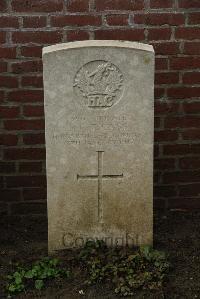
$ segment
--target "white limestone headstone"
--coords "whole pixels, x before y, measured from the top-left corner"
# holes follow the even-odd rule
[[[45,104],[47,167],[49,253],[66,248],[80,247],[88,240],[104,240],[109,246],[152,244],[153,234],[153,208],[152,204],[153,194],[153,125],[154,52],[152,46],[133,42],[115,41],[104,41],[85,41],[54,45],[43,49]]]

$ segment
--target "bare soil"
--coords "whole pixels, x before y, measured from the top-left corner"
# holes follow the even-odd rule
[[[131,298],[166,299],[185,298],[191,299],[196,298],[200,298],[200,212],[176,211],[171,211],[166,215],[155,216],[154,239],[154,248],[167,252],[172,267],[165,285],[163,291],[154,293],[149,292],[145,293],[141,293]],[[47,219],[41,218],[34,218],[8,219],[2,218],[0,221],[0,298],[7,298],[4,291],[5,283],[5,277],[13,268],[13,263],[18,262],[26,265],[47,255]],[[22,299],[27,298],[67,299],[92,298],[96,299],[101,298],[111,299],[120,297],[114,294],[111,285],[99,285],[86,288],[84,284],[84,272],[77,268],[73,278],[68,281],[59,281],[50,283],[45,290],[40,292],[32,290],[24,294],[14,297]],[[72,260],[74,252],[62,253],[60,257],[66,265]],[[79,290],[83,290],[85,294],[79,294]]]

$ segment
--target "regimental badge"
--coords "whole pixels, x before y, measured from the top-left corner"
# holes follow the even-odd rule
[[[108,108],[112,106],[119,101],[122,96],[123,90],[123,77],[122,73],[119,68],[110,62],[101,60],[95,60],[97,61],[92,61],[82,66],[78,71],[75,76],[74,81],[74,89],[77,95],[83,99],[82,103],[90,108]]]

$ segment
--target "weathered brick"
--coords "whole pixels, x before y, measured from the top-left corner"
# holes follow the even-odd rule
[[[13,91],[9,92],[7,98],[8,96],[8,101],[15,102],[29,103],[36,102],[42,102],[43,100],[43,91],[39,90],[16,90],[18,91]]]
[[[71,31],[67,31],[67,40],[71,42],[71,41],[75,41],[88,40],[89,38],[89,33],[87,31],[79,30],[69,30]]]
[[[3,188],[4,182],[3,184],[4,177],[2,176],[0,176],[0,187]]]
[[[174,141],[178,139],[178,135],[177,131],[163,130],[158,130],[160,131],[155,131],[154,136],[154,138],[155,142],[159,142]]]
[[[41,28],[46,26],[46,17],[44,16],[30,16],[26,17],[23,17],[23,27],[26,28]]]
[[[22,46],[21,49],[21,55],[25,57],[42,57],[42,46]]]
[[[6,216],[7,218],[8,214],[8,206],[6,202],[0,202],[0,216],[3,217],[1,216]]]
[[[132,10],[130,11],[142,10],[144,7],[144,1],[142,0],[117,0],[113,1],[107,0],[96,0],[96,7],[97,11],[112,10]]]
[[[154,184],[158,184],[156,183],[160,182],[161,175],[162,173],[158,171],[155,171],[154,174],[153,179],[154,177]]]
[[[145,36],[144,35],[144,29],[125,29],[107,30],[102,30],[104,29],[95,31],[95,38],[98,39],[103,40],[101,39],[106,39],[110,40],[111,39],[128,40],[133,41],[135,40],[140,41],[144,40]]]
[[[155,84],[174,84],[179,82],[179,75],[178,73],[170,72],[166,72],[164,73],[156,73],[155,76]]]
[[[188,72],[184,74],[183,75],[183,83],[186,84],[200,84],[200,72]]]
[[[195,28],[197,27],[192,28],[188,27],[178,27],[180,28],[176,28],[175,34],[175,38],[178,39],[190,40],[199,39],[200,35],[200,28]]]
[[[200,110],[200,102],[198,101],[199,102],[195,102],[183,103],[183,108],[185,113],[190,114],[200,114],[199,112]]]
[[[161,120],[160,122],[160,117],[155,117],[154,120],[154,128],[160,128]]]
[[[41,187],[39,188],[24,188],[23,192],[23,196],[24,200],[46,200],[47,195],[46,193],[46,189]]]
[[[5,91],[4,90],[0,90],[0,102],[1,104],[5,104],[5,98],[6,100]]]
[[[0,198],[6,202],[9,201],[19,201],[21,198],[20,190],[16,189],[1,189],[0,192]]]
[[[165,92],[164,88],[160,88],[156,87],[154,89],[154,93],[155,99],[159,99],[163,97],[164,96],[164,92]]]
[[[33,105],[35,106],[31,105],[32,106],[28,105],[30,106],[24,106],[23,109],[23,115],[27,117],[43,117],[44,115],[44,107],[42,106],[37,106]]]
[[[198,69],[200,66],[200,57],[192,57],[188,56],[190,57],[174,57],[170,59],[170,68],[174,70],[194,69]]]
[[[18,43],[24,44],[28,43],[47,44],[51,44],[58,43],[62,41],[62,32],[56,31],[21,31],[19,32],[13,32],[12,34],[12,38],[13,42],[17,44]]]
[[[42,202],[32,203],[33,202],[25,203],[21,202],[19,203],[13,203],[11,206],[11,213],[14,215],[35,215],[46,214],[47,211],[46,204],[45,202],[41,203]]]
[[[15,164],[16,163],[11,162],[7,162],[3,161],[1,162],[0,160],[0,173],[7,173],[5,174],[10,173],[14,173],[16,169]]]
[[[27,145],[41,144],[45,144],[45,137],[44,133],[39,133],[41,134],[27,134],[23,135],[23,143]]]
[[[27,77],[22,77],[21,81],[21,85],[24,87],[28,86],[31,87],[35,87],[42,88],[43,86],[43,77],[39,76],[25,76]]]
[[[198,157],[186,157],[188,158],[183,158],[179,159],[179,165],[180,169],[200,169],[200,158]]]
[[[171,28],[152,28],[148,29],[148,39],[151,40],[170,40],[171,34],[172,33]]]
[[[159,55],[174,55],[180,53],[180,49],[179,48],[180,44],[176,42],[163,42],[161,43],[152,43],[153,46],[156,54]]]
[[[172,87],[167,90],[167,92],[168,98],[177,99],[184,99],[196,97],[199,97],[200,91],[200,87]]]
[[[0,43],[3,44],[6,42],[6,32],[2,32],[4,31],[0,32]]]
[[[155,114],[157,115],[161,114],[162,115],[177,114],[179,110],[179,104],[172,102],[174,101],[166,102],[160,101],[156,101],[155,104],[154,108],[155,110]]]
[[[200,194],[200,184],[198,183],[193,183],[195,184],[180,185],[179,188],[180,192],[180,196],[185,196],[183,197],[190,196],[199,196]]]
[[[21,78],[21,85],[24,87],[28,86],[31,87],[35,87],[42,88],[43,86],[43,77],[41,76],[25,76]]]
[[[157,57],[155,59],[155,69],[158,70],[164,70],[168,69],[168,62],[167,58],[163,58]]]
[[[158,157],[159,155],[159,151],[160,153],[159,149],[159,145],[154,143],[154,158]]]
[[[167,207],[168,207],[166,199],[160,198],[155,196],[154,199],[154,209],[156,209],[156,211],[166,211]]]
[[[0,58],[4,58],[4,59],[8,58],[13,59],[11,58],[16,58],[16,47],[0,47]]]
[[[191,128],[191,127],[195,128],[200,128],[200,117],[196,116],[187,116],[183,117],[169,117],[165,119],[165,128]]]
[[[196,140],[200,140],[200,129],[186,129],[188,130],[184,130],[182,133],[182,138],[185,140],[191,140],[195,141]]]
[[[19,172],[22,173],[31,173],[38,172],[36,173],[42,172],[42,162],[20,162],[19,165]]]
[[[43,148],[8,148],[10,149],[5,149],[4,154],[5,159],[8,160],[43,160],[45,157],[45,149]]]
[[[68,0],[67,3],[67,11],[70,12],[85,12],[89,11],[89,0]]]
[[[0,73],[8,72],[7,71],[7,62],[1,61],[0,62]]]
[[[161,186],[155,186],[154,189],[154,196],[159,197],[169,197],[176,196],[177,193],[176,190],[175,186],[169,185],[168,186],[164,185],[159,185]]]
[[[12,134],[8,134],[4,133],[6,134],[0,134],[0,144],[2,145],[9,146],[13,146],[17,145],[18,141],[18,137],[16,135]]]
[[[18,78],[14,77],[15,76],[1,75],[0,78],[0,87],[13,88],[17,88],[18,86]]]
[[[195,25],[200,24],[200,12],[193,12],[195,13],[190,13],[188,19],[188,23],[190,24],[194,24]]]
[[[168,172],[164,173],[163,178],[163,183],[167,183],[168,184],[172,183],[191,182],[197,182],[199,181],[200,171],[178,171],[174,172]]]
[[[44,129],[44,120],[36,119],[38,120],[26,120],[21,119],[17,120],[8,120],[4,121],[4,123],[5,129],[10,130],[40,130]]]
[[[12,7],[13,11],[18,12],[31,12],[29,13],[40,12],[42,13],[47,12],[53,12],[62,11],[63,9],[63,0],[33,0],[35,1],[29,0],[25,0],[27,1],[21,0],[12,0]]]
[[[165,1],[161,0],[150,0],[150,8],[156,8],[154,9],[159,8],[172,8],[173,6],[173,0],[163,0]]]
[[[167,155],[174,156],[184,155],[191,154],[199,154],[200,152],[200,145],[198,144],[192,144],[194,145],[188,144],[175,144],[171,145],[164,145],[163,148],[163,154],[167,156]]]
[[[0,118],[3,119],[15,118],[19,116],[20,111],[19,107],[17,107],[11,106],[13,107],[7,106],[1,106],[0,109]]]
[[[21,187],[36,187],[45,186],[46,181],[46,177],[42,175],[37,175],[31,176],[33,175],[27,176],[27,175],[25,176],[20,175],[16,176],[10,176],[6,177],[6,184],[7,186],[12,188]]]
[[[161,170],[161,171],[166,169],[170,170],[168,169],[175,169],[175,159],[173,158],[163,158],[161,159],[155,159],[154,164],[154,168],[157,170]]]
[[[7,16],[0,16],[0,28],[19,28],[19,22],[17,17]]]
[[[199,55],[200,51],[200,42],[185,42],[184,45],[184,54],[195,55]]]
[[[185,18],[184,14],[176,13],[178,14],[166,13],[148,13],[146,14],[136,14],[134,17],[134,23],[139,24],[154,25],[158,26],[165,25],[169,25],[174,26],[183,25],[185,22]]]
[[[196,144],[190,144],[190,154],[194,155],[198,155],[199,157],[200,153],[200,143]]]
[[[1,0],[0,3],[0,12],[6,12],[7,8],[7,1],[5,0]]]
[[[125,14],[110,14],[112,15],[107,15],[106,17],[106,21],[108,25],[113,26],[123,26],[128,25],[128,23],[129,15]]]
[[[31,61],[21,61],[16,63],[12,63],[11,68],[12,68],[12,72],[15,73],[19,74],[21,73],[38,72],[42,72],[42,61],[40,60],[35,60]]]
[[[175,198],[171,197],[173,198],[168,198],[168,205],[170,208],[170,209],[186,211],[192,211],[196,210],[200,208],[200,203],[199,198],[188,198],[178,197]]]
[[[51,25],[55,27],[75,26],[88,26],[86,25],[95,26],[100,26],[102,22],[100,16],[90,15],[66,15],[64,16],[52,16],[51,19]]]
[[[182,8],[200,8],[200,5],[199,0],[179,0],[179,7]]]

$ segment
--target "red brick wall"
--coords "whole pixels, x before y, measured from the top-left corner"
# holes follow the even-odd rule
[[[200,0],[71,0],[0,0],[0,96],[1,106],[0,110],[1,124],[0,143],[2,144],[0,168],[0,185],[1,189],[0,204],[1,214],[41,214],[46,212],[44,127],[43,94],[41,48],[46,45],[62,42],[89,39],[117,39],[146,42],[154,45],[156,53],[155,96],[155,206],[163,208],[200,208],[200,71]]]

